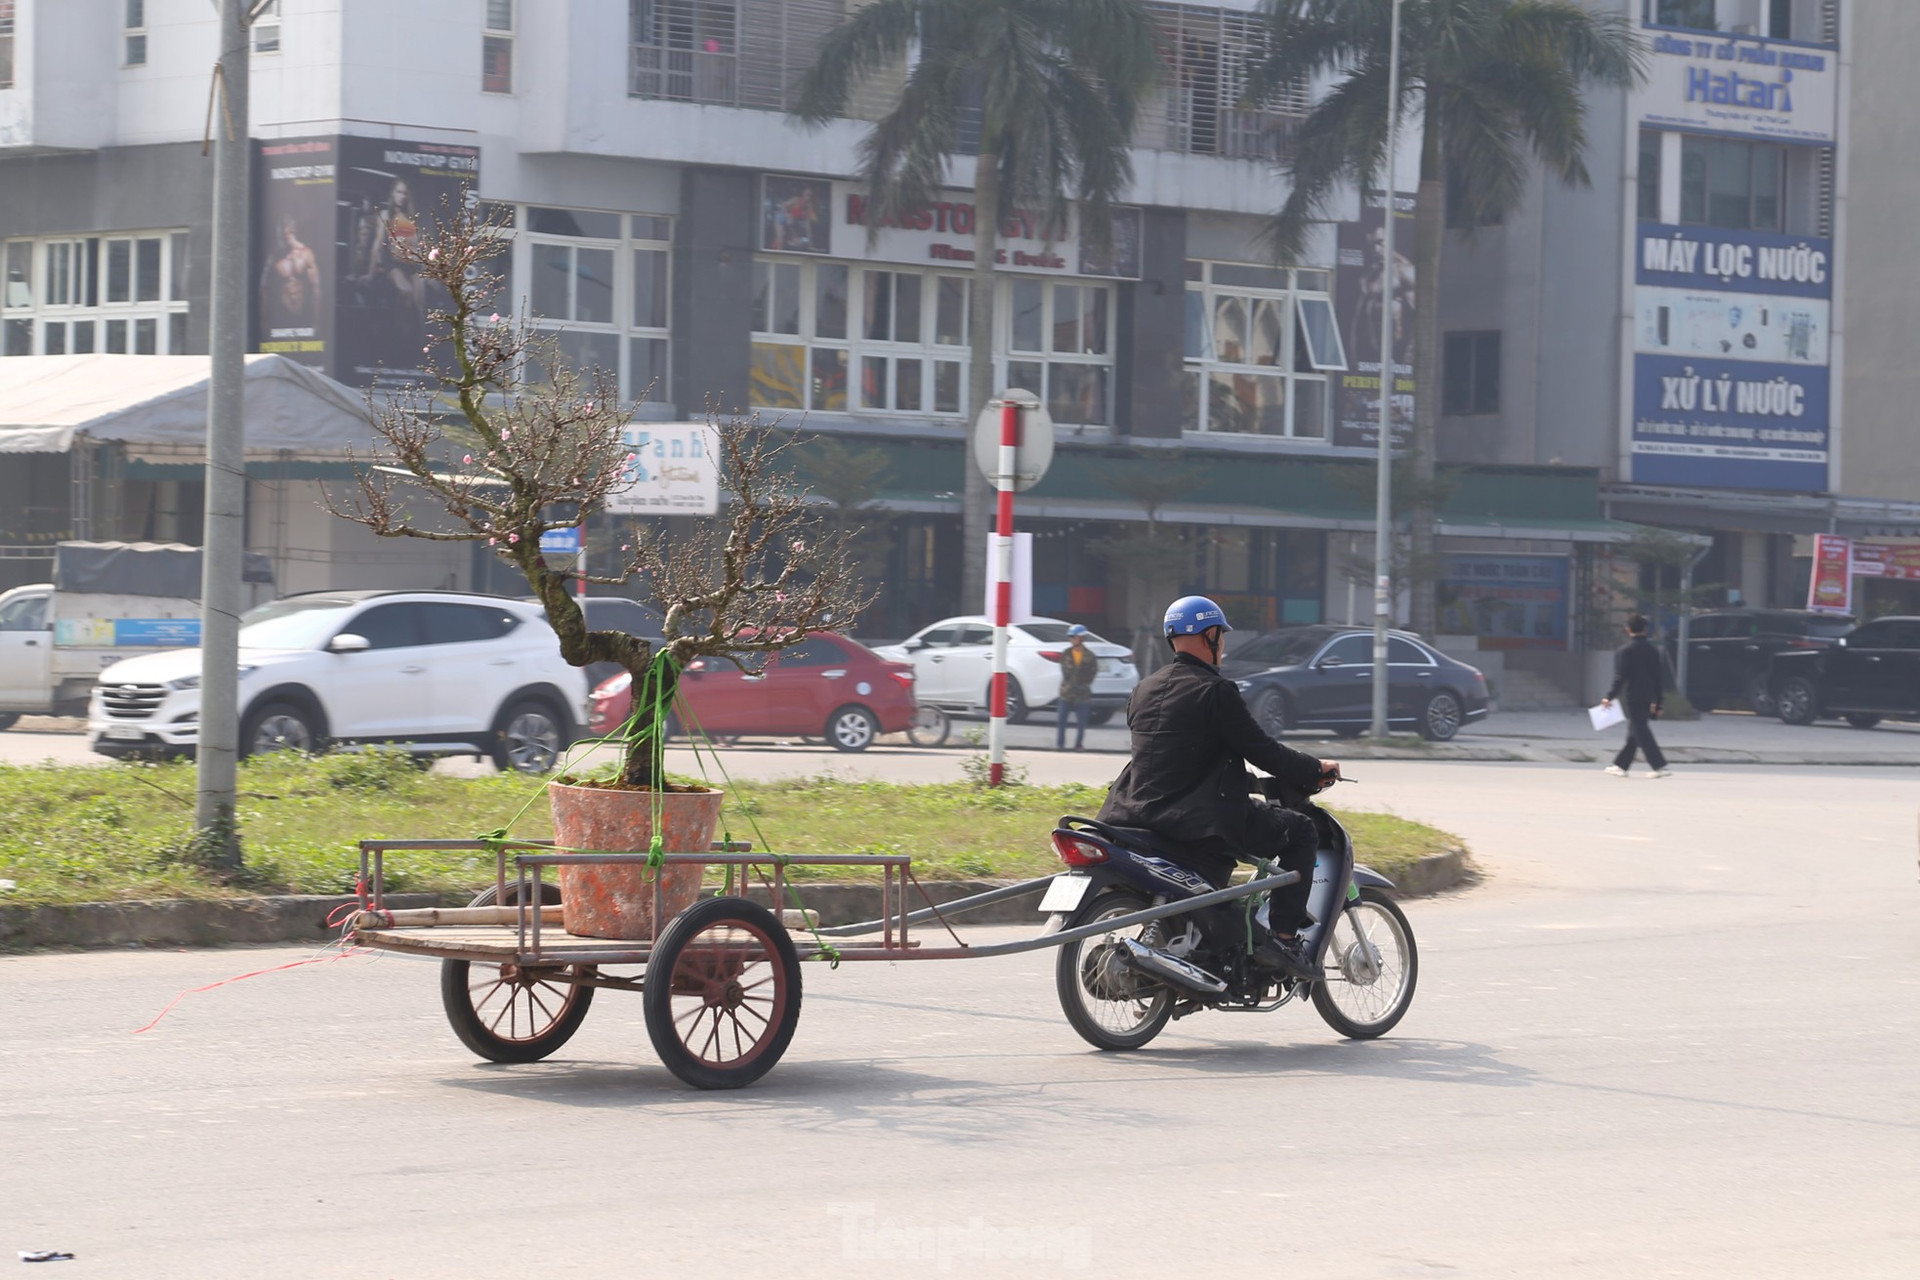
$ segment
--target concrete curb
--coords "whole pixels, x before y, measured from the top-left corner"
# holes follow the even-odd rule
[[[38,906],[0,906],[0,952],[103,949],[117,947],[207,947],[331,940],[339,932],[325,923],[330,914],[357,901],[351,896],[290,895],[226,900],[155,900]],[[876,919],[881,913],[880,885],[801,884],[794,887],[805,907],[818,913],[823,927]],[[1456,848],[1421,860],[1395,881],[1401,897],[1429,896],[1454,887],[1470,878],[1466,852]],[[1020,924],[1038,921],[1036,890],[953,918],[955,928],[976,924]],[[937,905],[1004,886],[1008,881],[925,882],[924,888]],[[393,909],[465,905],[466,895],[392,894],[385,900]],[[941,930],[938,919],[913,926],[924,939]]]
[[[329,914],[358,900],[351,896],[289,895],[223,900],[152,900],[33,906],[0,906],[0,952],[39,949],[93,949],[127,946],[152,947],[200,947],[327,940],[338,936],[338,929],[325,925]],[[394,894],[386,900],[396,908],[453,905],[452,900],[436,894]]]

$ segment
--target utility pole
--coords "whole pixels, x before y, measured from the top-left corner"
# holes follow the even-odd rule
[[[1388,640],[1392,595],[1391,555],[1392,545],[1391,500],[1392,398],[1397,376],[1394,357],[1395,209],[1401,18],[1401,0],[1393,0],[1391,15],[1385,170],[1382,183],[1383,221],[1381,296],[1381,322],[1378,415],[1373,658],[1370,736],[1383,740],[1388,734],[1389,677]]]
[[[241,854],[232,822],[236,800],[238,746],[238,637],[244,543],[245,475],[243,391],[249,261],[249,9],[257,0],[219,0],[220,18],[213,118],[213,210],[210,355],[211,371],[208,417],[202,595],[200,706],[197,742],[195,824],[218,866],[238,867]]]

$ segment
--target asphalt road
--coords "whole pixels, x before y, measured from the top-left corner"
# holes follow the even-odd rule
[[[1050,957],[807,970],[806,1009],[790,1053],[760,1085],[731,1096],[688,1092],[651,1057],[636,997],[606,991],[561,1059],[526,1068],[476,1064],[443,1023],[432,964],[388,957],[301,968],[187,997],[155,1032],[132,1034],[181,990],[310,954],[299,949],[52,955],[0,959],[0,1249],[59,1248],[79,1255],[60,1274],[141,1277],[809,1276],[1318,1274],[1328,1276],[1907,1276],[1920,1249],[1920,908],[1915,881],[1915,788],[1896,770],[1694,769],[1670,781],[1611,780],[1589,766],[1374,762],[1342,802],[1387,807],[1461,832],[1491,876],[1480,888],[1410,905],[1424,967],[1412,1014],[1384,1041],[1345,1044],[1301,1007],[1257,1017],[1196,1016],[1131,1056],[1090,1052],[1065,1025],[1053,998]]]

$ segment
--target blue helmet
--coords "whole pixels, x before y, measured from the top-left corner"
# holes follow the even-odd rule
[[[1091,634],[1088,628],[1081,624],[1073,624],[1068,628],[1067,635],[1069,638],[1081,636],[1085,636]]]
[[[1233,630],[1225,617],[1224,610],[1214,601],[1204,596],[1194,595],[1181,598],[1169,606],[1164,616],[1163,627],[1164,635],[1169,638],[1179,635],[1196,635],[1216,626],[1224,632]]]

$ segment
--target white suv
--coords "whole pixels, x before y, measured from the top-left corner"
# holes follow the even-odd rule
[[[496,597],[452,592],[339,591],[291,596],[253,610],[242,619],[239,660],[240,748],[243,755],[278,749],[319,750],[330,744],[395,744],[419,755],[489,755],[501,769],[541,773],[552,767],[585,721],[586,676],[561,658],[557,640],[538,605]],[[190,752],[197,743],[201,651],[182,649],[123,660],[102,671],[88,707],[88,742],[95,752],[115,756]]]
[[[963,713],[984,711],[988,705],[992,671],[992,624],[982,614],[944,619],[925,628],[898,645],[876,647],[873,652],[888,660],[909,662],[915,670],[915,701]],[[1032,710],[1045,708],[1057,702],[1060,688],[1059,656],[1069,645],[1069,623],[1052,618],[1036,618],[1010,626],[1008,652],[1008,719],[1013,723],[1024,723]],[[1089,632],[1086,645],[1100,660],[1091,695],[1091,721],[1103,725],[1124,708],[1139,678],[1129,650]]]

